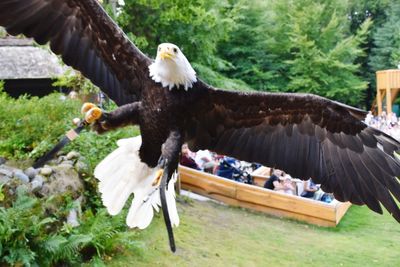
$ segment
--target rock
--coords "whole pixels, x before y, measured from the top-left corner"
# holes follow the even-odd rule
[[[31,188],[32,192],[36,192],[42,189],[44,181],[44,178],[40,175],[36,175],[32,181],[31,182]]]
[[[70,160],[65,160],[67,161],[63,161],[61,164],[69,165],[73,166],[74,164],[74,162]]]
[[[0,174],[0,185],[3,184],[7,183],[10,179],[10,178],[11,177]]]
[[[34,177],[39,173],[39,170],[32,167],[30,167],[23,172],[27,175],[28,175],[28,176],[31,180],[35,178]]]
[[[75,169],[80,173],[87,173],[88,171],[88,165],[85,163],[81,161],[77,161],[75,165]]]
[[[47,176],[51,175],[53,172],[53,170],[49,167],[44,167],[42,168],[41,168],[39,173],[42,175]]]
[[[80,155],[79,153],[75,151],[73,151],[69,152],[66,156],[66,159],[69,160],[74,159],[79,157]]]
[[[79,175],[76,171],[71,165],[65,164],[61,164],[53,167],[53,172],[51,181],[45,183],[40,191],[41,195],[51,195],[56,194],[63,193],[67,191],[71,191],[77,197],[82,193],[83,189],[83,184],[79,177]]]
[[[58,164],[62,162],[67,160],[66,156],[60,156],[59,158],[58,156],[57,163]]]
[[[13,174],[15,172],[11,169],[7,168],[3,166],[4,167],[0,167],[0,175],[8,176],[9,177],[13,177]]]
[[[71,225],[72,227],[76,227],[80,225],[78,221],[78,214],[76,210],[77,209],[71,209],[67,217],[67,223]]]
[[[29,179],[28,175],[27,175],[20,170],[18,170],[14,172],[14,177],[18,178],[18,179],[24,183],[29,183]]]
[[[0,157],[0,165],[4,164],[5,162],[6,164],[6,159],[2,157]]]
[[[58,157],[66,154],[65,153],[63,150],[61,150],[57,152],[56,155]]]

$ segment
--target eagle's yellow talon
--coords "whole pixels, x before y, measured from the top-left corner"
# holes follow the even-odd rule
[[[85,121],[90,124],[91,123],[92,123],[98,119],[102,116],[102,111],[101,109],[97,107],[93,107],[93,108],[86,112],[85,117]]]
[[[156,186],[160,185],[161,180],[164,170],[162,169],[158,170],[156,173],[156,177],[152,184],[152,186]]]
[[[86,113],[91,109],[95,107],[96,107],[96,105],[92,103],[88,102],[87,102],[83,104],[81,109],[81,113],[84,114]]]

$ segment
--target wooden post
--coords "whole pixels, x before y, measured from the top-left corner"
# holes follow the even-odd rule
[[[378,87],[377,89],[377,102],[378,110],[378,114],[379,116],[382,112],[382,101],[383,101],[382,97],[382,93],[380,89]]]
[[[391,88],[389,87],[387,88],[386,89],[386,111],[387,115],[391,114],[392,112],[392,99]]]
[[[382,115],[381,114],[383,110],[382,105],[383,105],[384,97],[386,97],[386,110],[387,114],[392,113],[392,105],[396,99],[398,92],[400,88],[400,69],[393,69],[391,70],[387,70],[377,71],[376,74],[377,89],[376,102],[378,109],[378,115]]]

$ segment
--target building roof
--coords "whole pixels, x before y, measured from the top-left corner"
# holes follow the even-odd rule
[[[24,39],[12,37],[8,37],[0,39],[0,80],[15,79],[34,79],[53,78],[63,74],[67,68],[61,65],[57,56],[48,49],[41,47],[35,46],[34,42],[30,39]]]

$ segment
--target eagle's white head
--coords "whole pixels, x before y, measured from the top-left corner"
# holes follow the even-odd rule
[[[196,77],[196,73],[185,56],[177,46],[173,44],[169,43],[163,43],[158,46],[157,55],[154,63],[149,66],[150,77],[156,82],[161,83],[163,87],[167,87],[171,90],[175,86],[178,88],[181,84],[185,90],[192,87],[193,83],[197,81]]]

